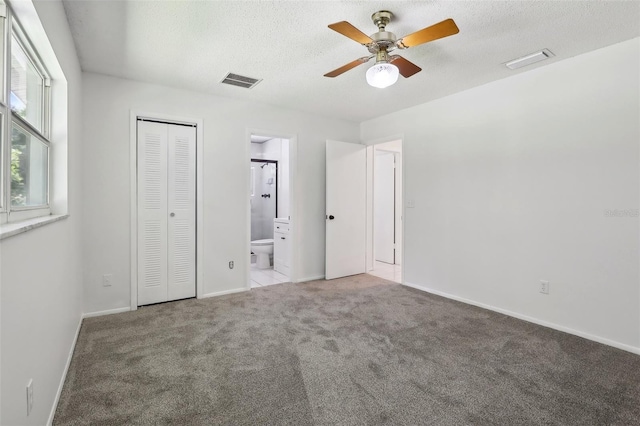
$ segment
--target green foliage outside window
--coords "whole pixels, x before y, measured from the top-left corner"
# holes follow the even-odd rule
[[[26,150],[26,139],[23,134],[19,133],[14,128],[13,133],[11,149],[11,204],[15,206],[22,206],[26,205],[26,193],[25,182],[26,170],[24,170],[25,161],[20,161],[24,158],[24,154]]]

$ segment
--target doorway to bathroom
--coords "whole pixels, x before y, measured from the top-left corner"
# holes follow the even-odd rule
[[[290,202],[291,194],[290,139],[252,134],[250,141],[250,189],[249,193],[250,211],[250,257],[249,284],[252,289],[291,281],[292,263],[292,239]]]
[[[369,227],[368,231],[367,264],[368,273],[392,281],[402,283],[402,271],[401,267],[402,259],[403,216],[402,151],[402,140],[396,140],[370,146],[367,151],[368,175],[367,179],[368,193],[367,212]]]

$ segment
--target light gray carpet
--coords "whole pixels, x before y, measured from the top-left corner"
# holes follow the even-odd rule
[[[135,312],[85,319],[56,413],[55,425],[377,425],[640,425],[640,357],[567,334],[407,288],[373,276],[361,275],[344,279],[298,284],[283,284],[212,299],[181,301],[142,308]]]

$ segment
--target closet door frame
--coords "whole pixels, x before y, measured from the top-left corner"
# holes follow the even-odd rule
[[[138,310],[138,258],[137,254],[138,246],[137,171],[137,123],[139,119],[153,120],[173,124],[192,125],[196,127],[196,298],[201,298],[203,294],[203,270],[202,266],[203,240],[198,234],[203,228],[203,120],[196,118],[180,117],[157,113],[132,110],[130,114],[130,235],[130,311]]]

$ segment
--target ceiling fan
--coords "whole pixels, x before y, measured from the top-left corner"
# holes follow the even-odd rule
[[[386,26],[394,15],[388,11],[378,11],[372,15],[371,19],[378,28],[378,32],[368,36],[345,20],[327,26],[333,30],[365,46],[372,55],[357,59],[324,75],[326,77],[335,77],[370,60],[375,57],[377,62],[367,72],[366,77],[369,84],[375,87],[382,88],[390,86],[396,82],[399,74],[407,78],[421,71],[420,67],[398,55],[390,55],[389,53],[396,49],[405,49],[452,35],[457,34],[459,30],[453,19],[448,19],[418,31],[399,39],[392,33],[385,30]]]

